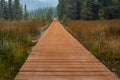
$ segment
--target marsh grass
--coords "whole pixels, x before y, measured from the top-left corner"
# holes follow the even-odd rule
[[[30,48],[36,44],[31,42],[33,41],[31,40],[37,39],[40,34],[41,28],[41,26],[45,26],[42,24],[46,24],[44,22],[36,21],[23,21],[15,22],[17,21],[9,22],[1,21],[0,24],[0,80],[13,80],[15,76],[24,62],[27,57],[29,53],[28,52],[32,49]]]
[[[73,36],[89,50],[94,55],[104,64],[112,71],[115,72],[120,78],[120,20],[111,20],[109,21],[105,20],[103,21],[68,21],[66,28]]]

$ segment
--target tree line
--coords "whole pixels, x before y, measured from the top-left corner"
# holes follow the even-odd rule
[[[0,0],[0,20],[20,20],[24,18],[25,19],[29,18],[28,17],[28,14],[26,5],[25,5],[23,10],[23,7],[21,5],[19,0],[10,0],[6,1],[4,0]]]
[[[58,16],[60,20],[65,18],[65,17],[69,19],[76,20],[91,20],[106,19],[120,19],[120,0],[59,0],[58,7],[57,5],[57,10]]]
[[[33,10],[29,12],[29,18],[32,19],[43,20],[52,21],[52,17],[57,17],[57,12],[55,7],[48,7],[44,8],[40,8]]]

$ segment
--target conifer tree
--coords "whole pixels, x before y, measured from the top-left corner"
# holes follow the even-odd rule
[[[51,8],[50,8],[47,13],[46,15],[46,19],[49,21],[52,21],[52,15],[53,13]]]
[[[21,15],[21,10],[22,12],[19,0],[14,0],[14,19],[16,20],[20,20],[22,18]]]
[[[8,16],[11,21],[13,18],[13,13],[12,4],[12,0],[8,0]]]
[[[59,0],[59,3],[57,7],[57,11],[59,19],[61,20],[63,16],[65,13],[65,9],[64,0]]]
[[[3,10],[1,0],[0,1],[0,19],[4,18],[3,17]]]
[[[29,15],[28,16],[27,7],[25,3],[24,10],[24,19],[27,20]]]

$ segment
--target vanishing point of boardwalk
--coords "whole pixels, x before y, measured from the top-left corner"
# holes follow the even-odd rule
[[[87,50],[74,38],[69,34],[59,22],[55,19],[42,37],[34,48],[24,64],[20,70],[18,74],[15,78],[15,80],[117,80],[117,79],[113,74],[112,72],[111,72],[98,60]]]

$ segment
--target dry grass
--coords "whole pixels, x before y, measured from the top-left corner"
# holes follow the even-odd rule
[[[79,41],[89,50],[103,63],[112,71],[114,71],[120,78],[120,20],[111,20],[109,21],[69,21],[67,24],[66,29]]]
[[[36,39],[40,36],[41,26],[44,26],[45,23],[40,21],[23,21],[17,22],[15,21],[11,22],[1,21],[0,24],[0,80],[13,80],[19,69],[22,65],[27,57],[31,49],[31,47],[35,45],[35,43],[32,43],[32,40]]]

